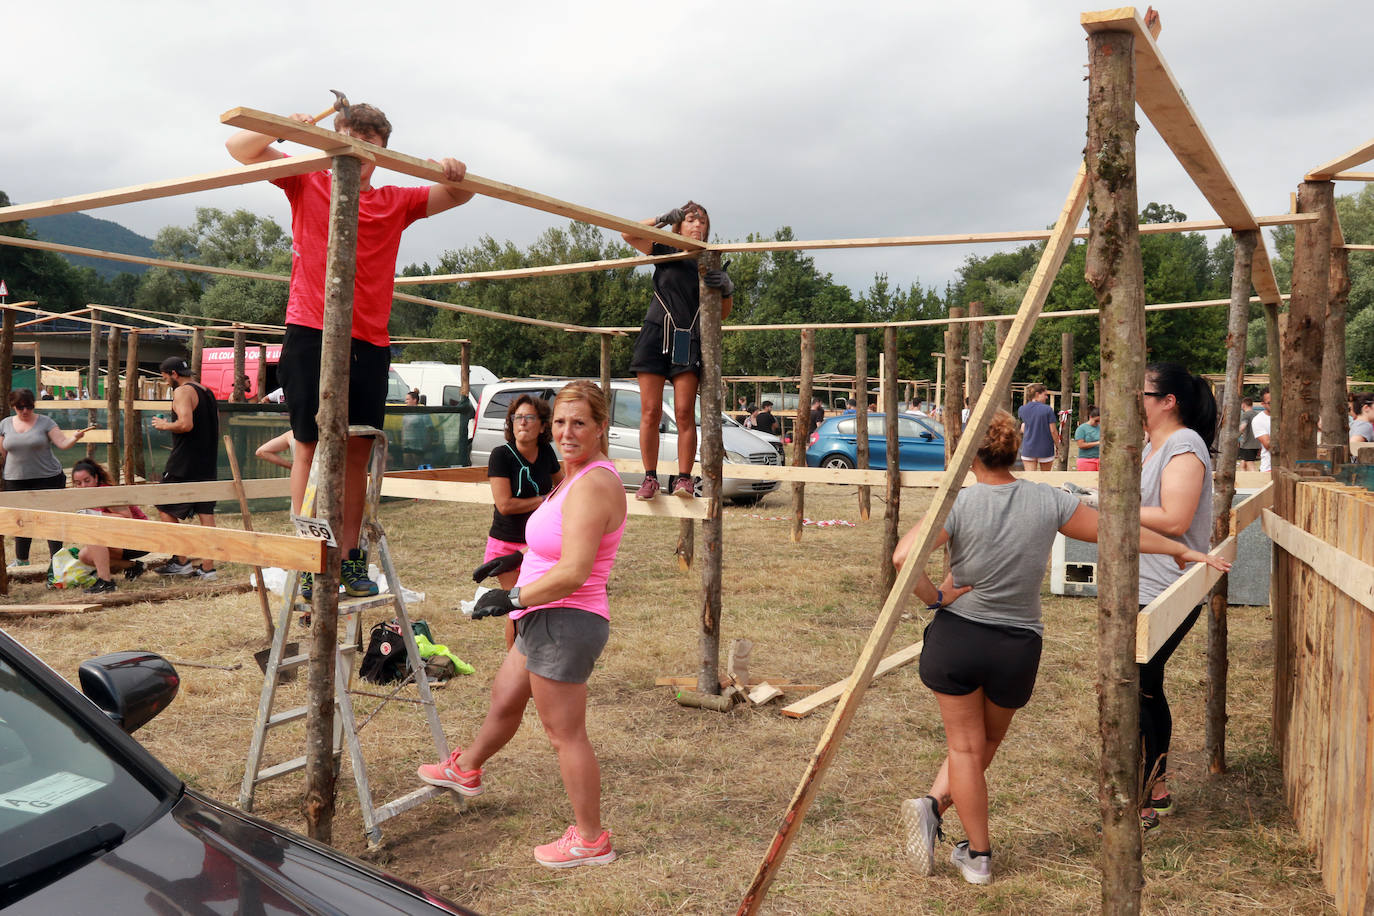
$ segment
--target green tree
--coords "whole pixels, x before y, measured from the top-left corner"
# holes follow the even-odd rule
[[[0,278],[6,282],[10,302],[31,300],[38,303],[38,307],[53,311],[64,312],[80,308],[86,304],[84,276],[59,255],[46,251],[5,245],[0,247]],[[0,223],[0,235],[34,240],[35,235],[24,221]],[[0,206],[10,206],[10,201],[6,192],[0,191]]]

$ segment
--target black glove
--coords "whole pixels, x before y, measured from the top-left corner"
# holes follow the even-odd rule
[[[492,576],[497,576],[520,567],[522,563],[524,554],[518,551],[512,553],[496,557],[476,568],[473,573],[473,581],[479,583]]]
[[[677,207],[657,217],[655,221],[655,227],[660,227],[676,225],[682,222],[685,218],[684,207]]]
[[[476,620],[490,616],[503,616],[508,614],[517,607],[511,600],[508,590],[498,589],[493,589],[486,592],[475,602],[472,619]]]
[[[734,287],[731,279],[725,269],[710,269],[705,272],[704,282],[707,287],[719,288],[722,298],[728,298],[732,296]]]

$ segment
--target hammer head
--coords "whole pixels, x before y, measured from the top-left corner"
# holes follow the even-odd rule
[[[335,110],[341,113],[345,121],[348,119],[349,102],[345,94],[337,90],[330,90],[336,97],[336,101],[334,106]]]

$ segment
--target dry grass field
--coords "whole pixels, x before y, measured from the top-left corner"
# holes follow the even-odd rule
[[[676,570],[676,522],[633,518],[612,579],[612,640],[591,680],[589,729],[603,767],[604,817],[621,858],[610,866],[551,873],[532,861],[531,847],[559,836],[571,818],[552,752],[531,709],[512,745],[488,763],[485,796],[429,802],[384,824],[384,846],[367,854],[348,764],[341,776],[335,845],[485,913],[661,914],[733,912],[768,844],[833,706],[801,721],[781,717],[776,706],[724,714],[681,708],[655,677],[695,673],[699,575]],[[902,799],[924,794],[944,752],[936,704],[911,665],[881,679],[868,694],[764,906],[770,914],[1085,913],[1098,909],[1094,601],[1046,594],[1046,648],[1036,695],[1017,719],[989,774],[996,882],[982,889],[966,885],[946,862],[930,879],[913,877],[898,852],[897,812]],[[1145,838],[1145,912],[1179,914],[1332,912],[1313,859],[1292,828],[1269,740],[1270,623],[1266,608],[1236,608],[1231,619],[1232,668],[1228,775],[1210,779],[1202,754],[1204,632],[1195,629],[1171,663],[1169,682],[1175,722],[1172,784],[1179,812]],[[179,661],[244,665],[233,672],[183,666],[179,699],[137,736],[188,784],[228,802],[236,799],[262,680],[250,654],[266,644],[256,598],[249,594],[214,600],[132,605],[89,614],[7,622],[7,629],[73,682],[81,659],[106,651],[143,647]],[[883,598],[875,585],[883,503],[876,498],[874,519],[857,527],[808,527],[801,544],[790,543],[787,523],[749,517],[787,513],[786,489],[754,509],[726,508],[723,645],[740,636],[754,640],[752,671],[808,684],[831,684],[849,673]],[[491,510],[456,504],[393,502],[382,508],[405,585],[428,595],[411,612],[478,672],[452,681],[435,695],[450,742],[465,742],[479,723],[502,648],[500,621],[467,621],[455,610],[459,597],[471,597],[470,571],[479,561]],[[393,702],[363,730],[374,796],[381,802],[416,786],[415,767],[435,756],[422,716],[414,705]],[[298,774],[260,787],[255,812],[301,830],[302,779]],[[858,520],[853,490],[812,485],[806,496],[811,518]],[[278,730],[269,741],[267,763],[300,754],[301,734]],[[919,640],[925,611],[898,627],[893,650]],[[35,583],[16,587],[12,602],[63,600]],[[905,490],[903,518],[909,526],[929,500],[924,491]],[[283,515],[254,518],[258,530],[286,530]],[[963,837],[956,817],[948,817],[950,841]],[[379,701],[358,696],[360,719]],[[285,689],[284,706],[304,691],[298,684]]]

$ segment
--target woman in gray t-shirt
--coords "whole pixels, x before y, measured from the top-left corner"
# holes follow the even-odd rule
[[[65,476],[60,463],[52,450],[54,446],[65,450],[84,438],[86,429],[70,434],[64,433],[51,418],[35,413],[35,398],[32,390],[20,387],[9,394],[8,402],[15,414],[0,420],[0,457],[4,458],[4,489],[8,491],[47,489],[59,489],[65,487]],[[15,553],[17,565],[27,565],[29,561],[31,538],[15,537]],[[61,541],[49,541],[49,557],[63,546]]]
[[[937,611],[927,629],[919,668],[922,681],[936,693],[950,751],[926,797],[904,801],[900,813],[906,832],[905,852],[919,875],[932,873],[934,844],[943,811],[954,804],[969,839],[955,847],[951,860],[971,883],[985,884],[992,880],[985,773],[1017,709],[1029,702],[1039,664],[1042,628],[1039,596],[1055,531],[1079,540],[1096,542],[1098,513],[1062,490],[1014,477],[1011,472],[1020,444],[1016,421],[1006,412],[997,413],[972,464],[977,483],[960,491],[936,544],[950,544],[951,571],[939,589],[923,574],[916,576],[915,594]],[[1177,563],[1205,562],[1223,569],[1230,565],[1142,527],[1140,550],[1171,555]],[[914,527],[898,544],[893,561],[901,566],[916,538]]]

